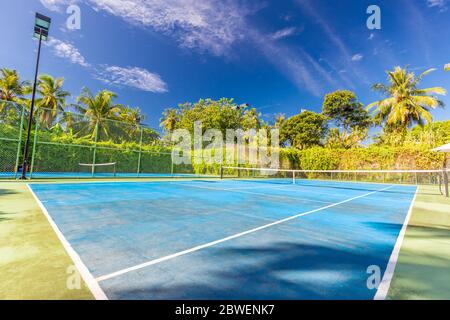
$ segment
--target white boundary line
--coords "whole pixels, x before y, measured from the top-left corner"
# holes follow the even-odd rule
[[[99,282],[104,281],[118,276],[150,266],[169,260],[213,246],[230,240],[274,226],[291,220],[333,207],[355,200],[359,198],[365,197],[375,193],[383,191],[395,187],[392,185],[387,187],[345,200],[312,210],[292,216],[258,227],[236,234],[214,241],[201,245],[182,251],[163,257],[149,261],[127,268],[105,275],[95,278]]]
[[[85,265],[82,261],[80,257],[72,247],[59,229],[54,221],[51,217],[47,210],[40,200],[36,195],[28,183],[27,186],[32,195],[49,222],[68,254],[71,258],[80,274],[94,296],[98,300],[108,300],[106,295],[101,288],[98,283]]]
[[[406,217],[395,244],[385,271],[381,282],[374,297],[374,300],[385,300],[387,296],[394,273],[398,259],[400,251],[406,231],[412,212],[415,202],[419,187],[417,187],[414,196],[412,200]]]

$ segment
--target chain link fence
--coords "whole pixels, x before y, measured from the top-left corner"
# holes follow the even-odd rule
[[[25,115],[23,106],[18,105],[12,102],[0,101],[0,178],[4,178],[11,179],[16,178],[18,174],[17,169],[20,163],[23,143],[23,133],[25,129]]]
[[[28,178],[87,178],[120,177],[134,178],[143,177],[189,177],[196,176],[194,166],[190,164],[175,165],[172,160],[172,153],[171,148],[162,144],[157,132],[145,125],[132,123],[109,119],[91,117],[73,112],[38,108],[34,114],[31,134]],[[13,179],[19,177],[21,173],[18,169],[23,161],[23,149],[27,130],[28,108],[11,102],[0,102],[0,178]]]

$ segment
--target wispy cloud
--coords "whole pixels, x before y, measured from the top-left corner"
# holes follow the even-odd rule
[[[85,67],[91,66],[87,63],[85,58],[73,44],[69,42],[65,42],[55,38],[50,38],[46,45],[51,47],[54,54],[59,57],[68,59],[71,63],[79,65]]]
[[[363,55],[359,53],[354,55],[353,55],[351,59],[351,61],[358,62],[356,61],[361,61],[363,59]]]
[[[151,28],[176,39],[181,47],[193,49],[203,52],[207,52],[216,56],[226,56],[232,51],[233,45],[240,41],[248,41],[254,45],[272,64],[301,90],[306,90],[317,96],[323,93],[321,82],[327,83],[328,80],[316,79],[316,68],[309,63],[304,63],[307,59],[304,54],[300,54],[285,46],[275,45],[274,41],[293,34],[299,32],[299,28],[289,28],[283,29],[271,35],[266,35],[260,32],[247,21],[248,17],[258,11],[262,6],[245,5],[238,1],[232,0],[213,0],[207,1],[185,0],[128,0],[125,6],[122,0],[86,0],[97,10],[101,10],[125,20],[130,23],[146,28]]]
[[[424,16],[422,11],[414,2],[407,0],[403,0],[403,7],[406,9],[402,12],[402,16],[409,15],[408,19],[403,19],[407,26],[415,36],[414,35],[414,40],[417,44],[417,49],[421,50],[426,60],[427,64],[431,65],[432,63],[431,55],[432,49],[429,43],[429,31],[428,24]]]
[[[52,11],[61,12],[64,7],[78,2],[78,0],[40,0],[40,1],[44,7],[45,6],[48,10]]]
[[[69,42],[65,42],[55,38],[50,38],[47,45],[51,47],[54,54],[59,57],[69,60],[71,63],[76,64],[89,69],[93,73],[93,77],[108,84],[120,86],[126,86],[149,92],[160,93],[168,92],[168,87],[158,74],[154,73],[142,68],[136,67],[127,67],[127,68],[116,66],[93,66],[87,62],[85,58],[73,44]]]
[[[236,1],[224,0],[197,1],[193,0],[127,0],[125,4],[123,0],[88,0],[96,10],[102,10],[136,25],[144,27],[150,27],[157,31],[173,37],[179,42],[182,47],[206,51],[218,56],[224,55],[229,52],[231,45],[243,38],[242,32],[245,28],[245,17],[255,10],[251,7],[239,5]]]
[[[272,34],[266,34],[260,31],[250,23],[249,17],[258,11],[262,5],[250,5],[246,2],[235,0],[211,0],[207,1],[183,0],[79,0],[96,10],[105,12],[136,26],[146,29],[151,29],[174,39],[182,47],[217,56],[227,56],[232,55],[234,46],[244,40],[248,45],[252,46],[302,91],[307,91],[316,96],[321,96],[329,86],[337,86],[336,82],[340,82],[341,78],[333,79],[330,75],[330,68],[323,67],[317,60],[303,50],[287,45],[282,46],[276,41],[291,36],[302,30],[294,27],[281,29]],[[154,92],[165,92],[167,86],[158,75],[150,72],[146,74],[139,69],[108,66],[101,68],[97,68],[96,78],[110,84],[131,86],[144,90]],[[335,35],[333,30],[322,20],[321,22],[329,35],[345,54],[348,62],[352,57],[340,39]],[[56,7],[66,2],[64,0],[42,0]],[[351,71],[352,66],[336,66],[336,68],[348,67]]]
[[[350,51],[330,23],[328,19],[325,18],[323,12],[319,13],[313,5],[310,0],[297,0],[296,3],[298,3],[306,14],[310,16],[319,25],[326,36],[330,41],[330,43],[336,47],[338,51],[342,58],[341,61],[346,61],[351,62],[353,55],[350,54]],[[354,64],[348,63],[345,67],[349,69],[356,77],[365,82],[369,82],[366,77]]]
[[[308,64],[304,62],[308,59],[300,52],[295,52],[288,47],[277,43],[269,36],[266,36],[255,30],[253,30],[250,36],[264,56],[283,74],[289,79],[301,90],[305,90],[316,96],[320,96],[324,92],[324,88],[319,80],[315,76],[315,74]]]
[[[272,34],[271,33],[271,38],[275,40],[277,40],[285,38],[299,33],[299,29],[295,27],[287,27],[289,28],[284,28],[277,31]]]
[[[445,0],[427,0],[427,6],[430,7],[435,7],[440,8],[440,11],[446,11],[447,9],[447,1]]]
[[[136,67],[129,67],[125,68],[117,66],[104,66],[102,70],[96,75],[96,78],[108,84],[111,84],[119,86],[126,86],[139,89],[140,90],[157,93],[164,93],[168,91],[168,87],[158,74],[150,72],[148,70]]]

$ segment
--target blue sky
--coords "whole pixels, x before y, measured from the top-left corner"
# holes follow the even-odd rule
[[[94,91],[107,88],[118,93],[120,103],[141,107],[147,117],[146,122],[157,128],[163,110],[183,102],[194,101],[203,98],[234,97],[237,103],[247,103],[259,109],[270,122],[277,113],[292,115],[303,109],[320,111],[324,94],[339,89],[354,90],[364,105],[376,100],[380,97],[369,89],[372,84],[386,81],[385,71],[397,65],[408,66],[417,73],[433,67],[439,69],[424,79],[422,86],[442,86],[450,91],[450,74],[443,71],[443,65],[450,62],[450,0],[403,0],[387,1],[343,0],[337,1],[311,0],[259,1],[220,0],[199,1],[189,0],[19,0],[11,1],[1,0],[0,13],[4,30],[0,44],[0,67],[16,68],[24,78],[32,79],[37,43],[31,38],[35,11],[52,17],[51,39],[43,50],[41,72],[65,78],[65,87],[76,96],[85,85]],[[71,4],[77,4],[81,10],[81,30],[70,30],[66,28],[67,8]],[[368,30],[366,8],[374,3],[381,8],[381,30]],[[450,97],[442,97],[448,108],[433,112],[436,120],[450,119]]]

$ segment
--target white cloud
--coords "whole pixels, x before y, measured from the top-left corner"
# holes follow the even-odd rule
[[[40,0],[43,6],[45,6],[48,10],[52,11],[61,12],[64,7],[74,3],[78,2],[78,0]]]
[[[207,1],[187,0],[112,0],[88,0],[96,10],[102,10],[121,18],[128,22],[145,27],[150,27],[159,32],[175,37],[182,47],[210,52],[218,56],[228,54],[231,45],[237,41],[242,40],[245,28],[244,18],[255,10],[242,6],[231,0],[211,0]]]
[[[157,93],[163,93],[168,91],[168,87],[158,74],[154,73],[142,68],[134,67],[129,67],[125,68],[117,66],[105,66],[96,76],[96,78],[106,83],[121,86],[126,86],[136,88],[145,91]]]
[[[84,57],[74,45],[68,42],[65,42],[55,38],[50,38],[46,45],[51,47],[54,54],[59,57],[67,59],[72,63],[91,69],[95,78],[109,84],[121,86],[126,86],[136,88],[145,91],[159,93],[163,93],[168,91],[168,87],[158,74],[154,73],[142,68],[134,67],[123,68],[116,66],[109,66],[93,67],[88,63]]]
[[[68,59],[72,63],[80,65],[84,67],[89,67],[90,65],[86,61],[86,60],[76,47],[72,44],[68,42],[65,42],[55,38],[50,38],[47,43],[52,49],[55,55],[59,57]]]
[[[305,90],[316,96],[320,96],[324,90],[321,80],[317,79],[317,71],[312,70],[309,60],[307,64],[305,62],[308,58],[304,52],[295,52],[288,47],[277,43],[271,38],[253,30],[250,35],[253,41],[269,62],[270,62],[283,74],[294,83],[295,86],[300,90]]]
[[[443,8],[445,5],[446,1],[444,0],[427,0],[427,5],[430,7],[436,7]]]
[[[351,61],[361,61],[363,59],[363,55],[359,53],[354,55],[353,55],[351,59]]]
[[[286,28],[269,35],[264,34],[249,23],[248,17],[257,11],[262,5],[256,5],[237,0],[210,0],[206,1],[192,0],[83,0],[84,4],[90,5],[93,9],[105,12],[136,26],[153,30],[171,37],[177,41],[181,47],[211,54],[217,56],[228,56],[233,53],[233,46],[244,41],[264,55],[268,61],[272,64],[301,90],[305,90],[317,96],[322,95],[327,85],[334,85],[334,81],[330,75],[329,68],[324,68],[303,50],[298,50],[288,46],[280,46],[274,41],[301,31],[297,28]],[[96,78],[110,84],[131,86],[143,90],[154,92],[167,92],[167,85],[158,75],[140,68],[125,68],[114,66],[93,68]],[[322,25],[332,40],[344,54],[346,62],[351,58],[342,42],[326,24],[321,20]],[[63,4],[67,0],[40,0],[56,6]]]
[[[287,27],[289,28],[284,28],[279,30],[275,32],[271,35],[272,39],[277,40],[291,36],[296,34],[297,32],[298,34],[298,29],[294,27]]]

